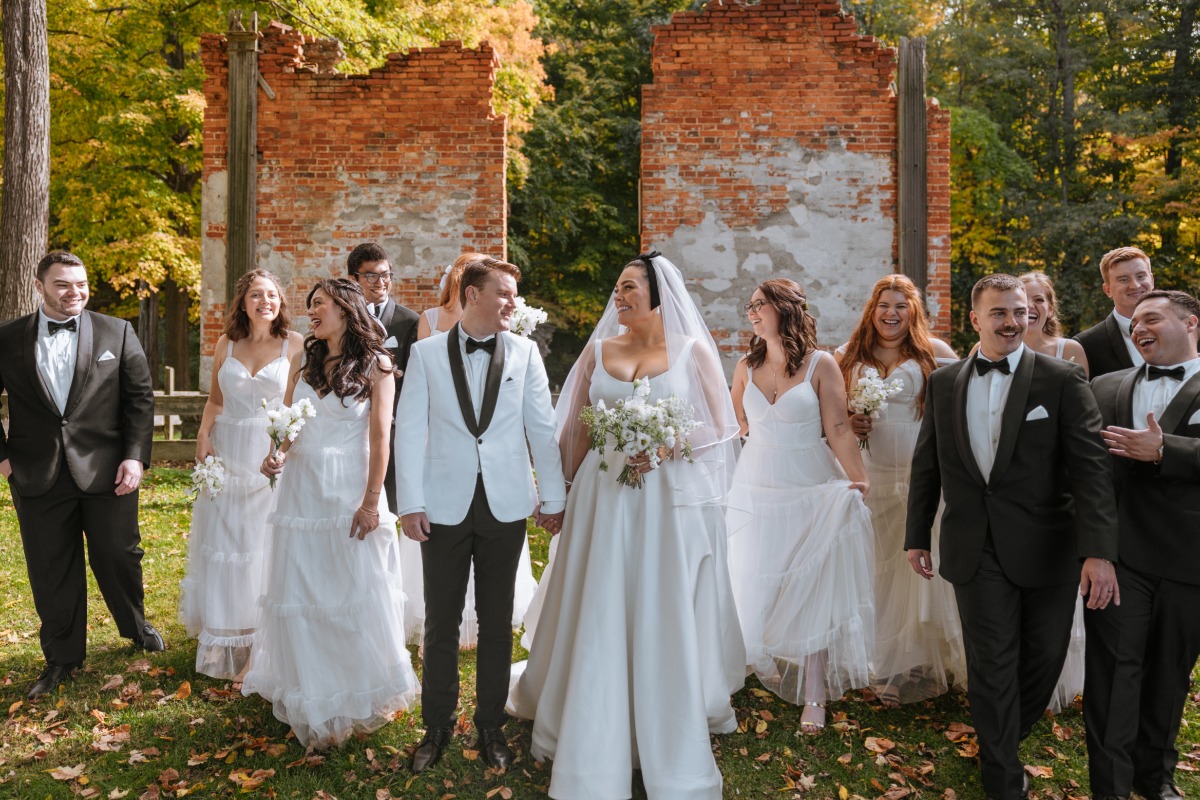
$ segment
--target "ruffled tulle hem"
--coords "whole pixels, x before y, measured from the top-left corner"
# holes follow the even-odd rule
[[[328,621],[351,617],[360,617],[362,612],[371,609],[378,609],[381,598],[377,596],[368,596],[341,603],[322,605],[276,601],[264,595],[258,603],[269,618],[296,617],[320,621]],[[393,601],[397,607],[393,614],[402,622],[405,618],[405,612],[401,609],[408,604],[405,595],[399,592]]]
[[[823,685],[824,699],[817,698],[822,702],[840,699],[847,691],[866,687],[869,682],[870,617],[872,608],[864,604],[854,615],[823,635],[811,637],[803,641],[790,642],[785,646],[765,643],[748,652],[749,667],[764,686],[788,702],[799,705],[815,694],[810,687],[806,693],[806,675],[810,669],[820,673],[817,678]]]
[[[211,641],[206,642],[206,633],[202,631],[196,652],[195,668],[198,673],[220,680],[238,680],[245,672],[251,658],[256,634],[249,634],[238,637],[229,637],[207,636]]]
[[[409,679],[361,691],[344,691],[321,697],[308,697],[296,689],[285,686],[254,669],[246,677],[241,691],[245,695],[258,694],[271,703],[275,717],[291,727],[301,745],[322,748],[340,746],[354,734],[369,734],[390,722],[394,715],[413,706],[419,697],[419,690],[410,667],[407,671]]]
[[[323,534],[348,532],[353,522],[354,514],[320,518],[300,516],[289,516],[277,511],[268,516],[267,523],[277,528],[293,532],[311,532]],[[395,524],[398,518],[387,510],[381,510],[379,526],[367,535],[373,535],[382,532],[386,535],[396,536]]]

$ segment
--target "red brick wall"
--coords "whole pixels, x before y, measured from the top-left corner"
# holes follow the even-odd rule
[[[419,309],[436,304],[437,285],[443,266],[463,252],[476,250],[503,258],[506,252],[505,119],[493,113],[491,102],[496,61],[489,45],[465,50],[458,41],[389,56],[385,65],[362,76],[332,72],[339,58],[337,42],[304,36],[278,23],[271,23],[260,41],[259,70],[276,97],[258,91],[257,264],[283,278],[295,317],[302,317],[303,299],[315,279],[344,274],[346,254],[361,241],[379,241],[389,253],[397,279],[392,293],[400,303]],[[228,125],[226,41],[222,35],[208,34],[202,43],[205,84],[202,317],[201,357],[207,365],[222,326],[225,285],[225,178]]]
[[[709,3],[703,11],[677,13],[669,24],[655,27],[652,85],[644,87],[641,197],[643,245],[661,250],[682,268],[722,347],[731,357],[744,346],[746,324],[741,310],[755,284],[775,275],[794,278],[806,289],[823,344],[842,343],[855,325],[874,281],[897,268],[896,183],[897,111],[892,87],[896,66],[895,51],[857,33],[854,18],[842,14],[839,3],[762,0],[758,5]],[[930,103],[930,304],[942,335],[949,329],[949,116]]]

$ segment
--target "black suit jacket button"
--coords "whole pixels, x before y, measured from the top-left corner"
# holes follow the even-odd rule
[[[993,494],[992,490],[988,489],[989,490],[985,490],[984,495],[986,497],[991,497]]]
[[[69,424],[69,420],[67,418],[63,418],[61,422],[61,426],[65,427]]]

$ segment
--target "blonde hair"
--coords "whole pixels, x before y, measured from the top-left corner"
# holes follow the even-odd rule
[[[1049,312],[1042,325],[1042,332],[1046,335],[1052,337],[1061,337],[1063,332],[1058,313],[1058,306],[1055,292],[1052,281],[1044,272],[1036,270],[1019,275],[1019,279],[1027,288],[1027,296],[1029,295],[1028,286],[1033,283],[1041,283],[1046,289],[1046,296]],[[1033,299],[1028,299],[1031,306]]]

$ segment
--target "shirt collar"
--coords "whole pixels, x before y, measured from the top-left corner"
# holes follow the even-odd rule
[[[53,320],[44,312],[44,305],[38,310],[39,318],[39,329],[42,334],[48,334],[48,323],[52,321],[59,323],[64,323],[71,320],[76,320],[76,329],[73,333],[78,333],[79,320],[81,315],[77,315],[60,320]]]
[[[1009,365],[1010,375],[1014,373],[1023,355],[1025,348],[1023,341],[1017,348],[1003,359],[1007,361]],[[981,350],[976,354],[976,358],[985,361],[992,361],[984,356]]]

